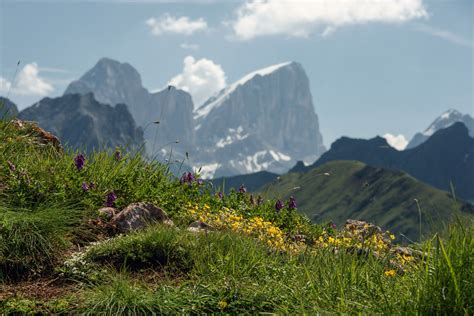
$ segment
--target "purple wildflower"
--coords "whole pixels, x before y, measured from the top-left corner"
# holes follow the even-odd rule
[[[78,154],[74,159],[74,163],[76,167],[79,171],[83,169],[85,162],[85,158],[83,154]]]
[[[331,221],[328,225],[330,228],[335,229],[337,228],[336,224],[332,222]]]
[[[239,189],[239,193],[246,193],[247,191],[246,187],[242,184]]]
[[[217,194],[218,198],[220,198],[222,200],[224,196],[225,195],[221,192],[218,192]]]
[[[119,149],[117,148],[114,154],[114,158],[116,161],[120,161],[122,159],[122,155]]]
[[[198,185],[202,185],[204,183],[202,179],[200,178],[199,177],[196,181]]]
[[[113,192],[109,192],[106,197],[106,206],[109,207],[113,207],[117,198],[116,194]]]
[[[281,200],[277,200],[277,203],[276,201],[275,207],[276,211],[279,211],[284,208],[284,204]]]
[[[85,192],[89,190],[90,188],[90,186],[85,182],[83,182],[81,188],[82,186],[82,190]]]
[[[7,160],[8,167],[9,165],[9,169],[11,172],[15,172],[16,171],[16,167],[12,162],[8,161]]]
[[[186,183],[190,185],[192,185],[192,183],[195,179],[195,176],[190,172],[185,172],[180,179],[180,183],[182,184]]]
[[[288,209],[289,208],[291,210],[293,210],[297,208],[297,204],[295,199],[292,195],[289,199]]]

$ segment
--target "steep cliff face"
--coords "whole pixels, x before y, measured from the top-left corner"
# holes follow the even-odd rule
[[[308,79],[301,65],[293,61],[268,67],[249,74],[222,91],[195,111],[197,144],[200,152],[200,160],[211,173],[214,168],[214,176],[248,173],[264,170],[275,172],[284,172],[298,160],[313,161],[324,152],[324,148],[317,115],[314,110]]]
[[[96,149],[109,148],[113,149],[117,146],[122,146],[131,149],[139,148],[143,143],[143,133],[142,129],[137,127],[125,104],[119,104],[114,107],[100,103],[95,99],[92,93],[82,95],[78,94],[70,94],[56,98],[45,98],[28,108],[19,113],[18,117],[23,120],[35,121],[43,128],[59,137],[62,143],[70,146],[75,149],[84,149],[89,152]]]

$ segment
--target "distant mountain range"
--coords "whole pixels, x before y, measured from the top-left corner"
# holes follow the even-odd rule
[[[461,220],[472,220],[474,216],[474,205],[459,201],[455,203],[453,197],[447,192],[436,189],[415,179],[404,172],[369,166],[363,163],[354,161],[331,161],[302,173],[289,173],[259,189],[263,193],[268,197],[277,198],[287,200],[289,196],[294,196],[298,204],[298,210],[316,222],[332,221],[338,225],[342,225],[347,218],[364,220],[373,223],[396,233],[400,241],[406,240],[400,234],[414,241],[418,241],[420,233],[419,228],[419,213],[417,200],[421,210],[422,235],[426,237],[431,233],[443,231],[448,223],[454,220],[457,213]]]
[[[440,189],[450,191],[452,184],[457,196],[470,200],[474,199],[474,138],[470,137],[468,130],[463,123],[458,122],[448,127],[437,131],[425,142],[414,148],[402,151],[398,151],[388,145],[384,138],[378,137],[366,140],[343,137],[334,142],[329,150],[325,153],[312,165],[301,168],[293,168],[291,172],[304,172],[324,164],[330,161],[345,160],[353,160],[362,162],[371,166],[404,171],[418,179]]]
[[[419,145],[424,142],[437,131],[448,127],[457,122],[462,122],[467,127],[469,131],[469,135],[474,138],[474,119],[468,114],[463,114],[453,109],[451,109],[442,114],[431,123],[429,127],[425,129],[422,133],[415,134],[408,144],[406,149],[410,149],[415,147]]]
[[[174,157],[182,158],[185,152],[190,153],[192,164],[201,168],[204,177],[229,176],[265,170],[280,173],[285,172],[299,160],[312,162],[325,151],[319,129],[318,117],[314,111],[308,79],[301,65],[294,62],[283,63],[252,72],[223,90],[206,102],[193,113],[192,98],[187,92],[173,88],[168,88],[156,93],[151,93],[143,87],[139,73],[129,64],[103,58],[79,79],[68,86],[64,94],[93,92],[98,101],[112,105],[123,103],[127,105],[138,125],[143,128],[150,153],[158,148],[162,157],[166,157],[170,150],[165,145],[179,139],[180,145],[173,144]]]
[[[121,146],[131,149],[138,149],[144,142],[142,129],[136,126],[135,122],[128,110],[126,105],[120,103],[114,107],[107,104],[103,104],[97,101],[92,93],[82,95],[78,94],[71,94],[56,98],[45,98],[32,106],[20,112],[18,116],[19,119],[33,121],[37,122],[41,127],[59,137],[64,144],[76,149],[82,149],[88,152],[95,150],[106,148],[114,149],[117,146]]]
[[[174,157],[181,159],[186,151],[191,152],[194,148],[194,126],[192,98],[187,92],[170,87],[158,92],[152,93],[143,87],[140,75],[136,69],[127,63],[123,63],[107,58],[101,58],[93,68],[88,71],[78,80],[71,82],[65,91],[64,95],[77,93],[82,94],[92,93],[99,102],[112,105],[121,104],[126,104],[136,122],[144,131],[144,135],[150,155],[161,153],[160,157],[167,157],[172,147],[174,151]]]
[[[0,120],[3,119],[9,119],[17,115],[18,113],[18,109],[16,105],[8,99],[4,97],[0,97]]]

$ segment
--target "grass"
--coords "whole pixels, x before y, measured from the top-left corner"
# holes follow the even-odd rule
[[[474,226],[460,222],[451,224],[447,235],[431,237],[421,244],[410,245],[424,254],[397,269],[393,264],[395,244],[379,239],[372,245],[358,235],[348,235],[323,223],[316,225],[295,210],[284,209],[276,213],[273,199],[259,204],[249,194],[231,192],[222,199],[213,194],[208,184],[182,183],[170,174],[164,165],[145,161],[140,154],[126,155],[118,161],[112,152],[102,151],[87,156],[84,168],[79,171],[73,163],[77,152],[68,151],[62,152],[49,145],[41,145],[32,129],[28,128],[20,130],[6,121],[0,121],[0,290],[7,287],[16,288],[17,294],[0,293],[0,314],[71,314],[100,315],[186,314],[251,314],[262,313],[295,314],[421,314],[469,315],[474,313],[473,248]],[[148,201],[162,207],[175,223],[175,228],[157,224],[126,235],[110,236],[108,231],[94,224],[109,192],[117,194],[116,207],[120,209],[133,202]],[[61,294],[36,296],[20,290],[23,284],[45,279],[50,287],[66,283],[69,290]],[[195,233],[185,230],[188,224],[199,219],[205,219],[217,229],[206,233]],[[84,192],[81,187],[83,182],[95,184],[94,188]],[[296,239],[303,235],[304,241]]]

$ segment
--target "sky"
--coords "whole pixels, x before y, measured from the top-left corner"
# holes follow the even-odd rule
[[[91,1],[42,1],[0,0],[0,95],[7,96],[22,109],[45,97],[61,96],[70,81],[77,79],[104,56],[129,63],[140,72],[144,86],[152,92],[171,84],[190,92],[197,106],[219,90],[254,70],[287,61],[295,61],[302,64],[309,79],[315,110],[319,117],[321,131],[326,147],[341,136],[364,138],[386,135],[392,144],[401,148],[415,133],[423,130],[440,114],[451,108],[474,115],[473,84],[473,36],[474,2],[469,0],[317,0],[167,1],[151,0],[137,1],[115,0]]]

